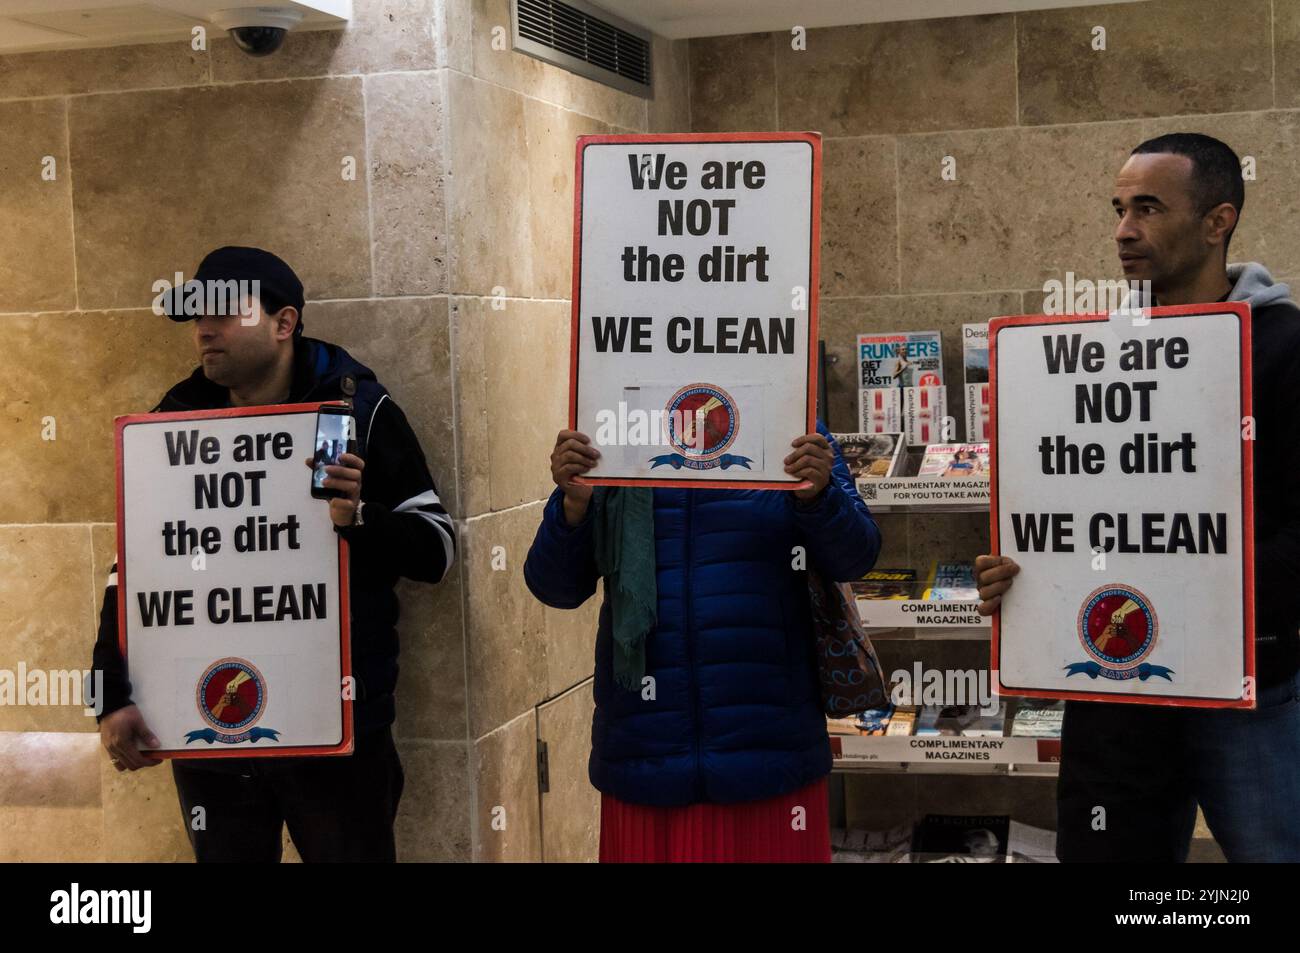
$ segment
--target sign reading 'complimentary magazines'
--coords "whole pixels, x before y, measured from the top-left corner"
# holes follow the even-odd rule
[[[130,416],[117,418],[119,638],[137,706],[162,745],[150,753],[173,757],[230,757],[343,754],[352,750],[352,726],[346,542],[333,531],[326,501],[311,497],[309,468],[319,404],[301,404]]]
[[[570,427],[590,437],[603,456],[586,480],[602,484],[793,488],[801,484],[783,471],[792,440],[815,427],[815,353],[821,143],[816,134],[583,136],[577,146]]]
[[[1250,313],[1246,304],[1224,302],[1098,315],[1001,317],[990,323],[994,442],[992,455],[994,551],[1011,556],[1022,568],[994,621],[993,659],[1002,693],[1212,707],[1253,707],[1253,568]]]

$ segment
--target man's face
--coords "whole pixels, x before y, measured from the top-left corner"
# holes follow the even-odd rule
[[[1122,269],[1127,280],[1149,280],[1155,293],[1181,284],[1195,275],[1218,246],[1207,241],[1211,228],[1196,204],[1193,189],[1193,162],[1189,157],[1170,154],[1139,154],[1130,156],[1117,176],[1112,204],[1118,217],[1115,237]]]
[[[259,299],[253,297],[243,299],[239,314],[201,315],[192,322],[195,344],[206,378],[224,387],[239,387],[254,384],[273,371],[281,335],[277,333],[278,322],[275,316],[264,315]]]

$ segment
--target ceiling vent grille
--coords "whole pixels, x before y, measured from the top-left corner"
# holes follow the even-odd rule
[[[588,78],[643,97],[652,96],[651,55],[651,34],[582,0],[513,0],[511,8],[514,49]]]

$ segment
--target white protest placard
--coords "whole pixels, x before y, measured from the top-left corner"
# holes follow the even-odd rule
[[[1011,556],[1022,568],[994,620],[992,661],[1003,694],[1207,707],[1253,707],[1253,540],[1249,306],[1239,302],[1103,314],[996,318],[990,325],[991,382],[993,391],[992,504],[993,552]]]
[[[118,617],[120,646],[127,665],[133,700],[162,745],[150,752],[165,757],[239,757],[340,754],[352,751],[348,594],[346,542],[333,531],[327,501],[310,496],[311,471],[303,464],[314,448],[318,403],[123,416],[116,419],[118,490]]]
[[[816,351],[821,141],[810,132],[588,136],[578,139],[576,158],[570,428],[587,434],[603,456],[584,479],[593,484],[794,489],[806,485],[783,472],[793,439],[815,429]]]

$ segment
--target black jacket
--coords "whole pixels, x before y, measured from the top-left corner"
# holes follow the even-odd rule
[[[1255,426],[1253,454],[1256,681],[1262,687],[1273,686],[1292,679],[1300,667],[1300,496],[1295,489],[1300,467],[1300,313],[1286,285],[1275,283],[1265,267],[1256,262],[1228,264],[1227,277],[1233,288],[1220,301],[1247,302],[1251,307],[1252,407]]]
[[[1252,308],[1252,391],[1256,441],[1254,449],[1254,511],[1256,602],[1256,672],[1260,686],[1274,685],[1293,677],[1300,665],[1300,515],[1300,492],[1296,491],[1300,473],[1300,310],[1290,300]]]
[[[349,541],[352,671],[356,681],[355,726],[358,736],[391,724],[395,717],[394,692],[398,675],[398,642],[396,627],[400,609],[394,589],[399,576],[428,583],[443,580],[455,559],[456,539],[453,522],[440,501],[417,438],[403,413],[369,369],[355,360],[341,347],[301,336],[295,342],[294,368],[288,403],[345,399],[344,380],[351,378],[353,412],[357,422],[357,452],[366,462],[360,498],[365,502],[363,526],[335,529]],[[117,606],[117,562],[110,570],[94,651],[93,667],[104,672],[104,706],[99,718],[131,703],[131,688],[118,645]],[[227,389],[208,380],[201,367],[170,389],[151,413],[230,407]]]

